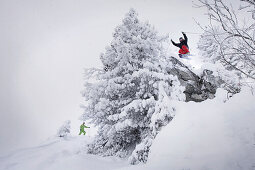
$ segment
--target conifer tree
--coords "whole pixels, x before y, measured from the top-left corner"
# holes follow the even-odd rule
[[[91,69],[87,70],[85,88],[82,93],[87,103],[84,107],[84,113],[82,117],[85,120],[89,120],[98,127],[98,134],[88,148],[89,153],[107,156],[113,155],[121,157],[126,157],[131,156],[129,161],[133,164],[141,162],[146,162],[151,144],[161,127],[167,124],[173,118],[175,109],[171,105],[168,99],[184,100],[183,88],[176,77],[168,74],[165,68],[171,66],[171,63],[167,63],[162,45],[163,39],[151,25],[147,22],[140,22],[136,11],[132,8],[126,15],[122,22],[122,24],[116,27],[111,44],[106,49],[105,53],[100,56],[103,65],[103,69]]]
[[[65,121],[61,127],[59,129],[57,133],[57,136],[60,137],[65,137],[70,134],[71,125],[70,127],[71,122],[72,121],[69,120]]]

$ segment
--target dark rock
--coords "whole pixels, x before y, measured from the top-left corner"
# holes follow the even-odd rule
[[[213,72],[209,70],[205,70],[203,74],[204,75],[200,77],[193,72],[185,65],[180,61],[174,57],[170,57],[169,60],[171,61],[168,61],[174,65],[167,67],[167,72],[172,75],[176,75],[180,81],[181,85],[185,86],[185,90],[184,92],[186,96],[186,102],[191,101],[200,102],[205,100],[214,98],[216,91],[217,88],[223,83],[220,79],[213,76]]]

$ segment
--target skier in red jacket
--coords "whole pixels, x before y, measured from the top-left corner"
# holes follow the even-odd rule
[[[179,57],[182,58],[183,56],[183,54],[189,54],[189,48],[187,43],[188,39],[185,33],[183,31],[182,33],[184,37],[184,40],[183,37],[180,37],[179,39],[180,43],[175,43],[171,38],[171,41],[173,45],[178,47],[180,48],[179,53]]]

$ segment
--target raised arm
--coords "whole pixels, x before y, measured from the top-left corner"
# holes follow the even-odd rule
[[[182,33],[186,42],[188,41],[188,39],[185,33],[183,31]]]
[[[176,43],[171,39],[171,41],[173,45],[178,47],[178,44]]]

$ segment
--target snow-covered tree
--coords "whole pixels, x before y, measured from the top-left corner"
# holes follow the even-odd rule
[[[221,48],[219,43],[216,41],[220,41],[222,42],[225,38],[224,34],[219,27],[210,28],[210,27],[205,30],[204,31],[204,32],[200,37],[198,44],[198,49],[200,50],[201,54],[201,56],[204,62],[215,63],[220,62],[227,67],[227,65],[223,62],[221,60],[220,52]],[[231,45],[231,41],[229,39],[228,41],[224,41],[224,43],[230,43]],[[222,46],[223,50],[225,50],[226,46]],[[216,37],[217,35],[217,39]],[[221,40],[218,40],[219,39]]]
[[[207,28],[203,34],[201,36],[198,43],[198,48],[200,51],[201,57],[204,63],[202,67],[204,71],[202,77],[209,82],[213,84],[215,84],[219,87],[221,87],[234,94],[239,92],[240,90],[240,79],[241,75],[240,72],[235,69],[225,62],[220,54],[222,49],[223,50],[227,50],[228,46],[234,46],[234,42],[233,39],[228,39],[224,41],[225,37],[226,39],[226,35],[219,27],[216,27],[212,28]],[[219,41],[223,43],[219,44]],[[211,74],[212,76],[209,75]],[[212,77],[211,79],[209,78]]]
[[[247,5],[239,7],[239,12],[243,12],[246,18],[243,20],[242,15],[238,15],[235,9],[230,5],[232,4],[228,4],[223,0],[197,0],[201,3],[197,7],[206,7],[208,11],[207,13],[210,20],[210,24],[207,29],[204,29],[205,32],[202,36],[200,42],[200,49],[204,52],[204,56],[215,61],[219,60],[228,70],[237,70],[242,77],[247,77],[255,81],[255,38],[254,34],[255,30],[254,20],[255,18],[254,11],[255,5],[254,0],[240,0]],[[249,11],[253,15],[246,15]],[[245,9],[250,9],[247,11],[243,10]],[[207,51],[209,54],[205,55]]]
[[[114,32],[112,41],[110,45],[106,47],[105,53],[101,55],[101,60],[103,64],[103,69],[87,69],[86,76],[85,88],[82,93],[87,102],[84,106],[84,113],[82,117],[85,120],[89,120],[98,127],[98,134],[88,148],[88,152],[94,154],[98,154],[106,156],[111,155],[115,155],[121,157],[126,157],[130,156],[130,162],[134,164],[141,162],[146,162],[151,144],[161,127],[167,124],[172,119],[175,110],[168,99],[179,100],[184,100],[185,97],[183,93],[184,89],[176,77],[167,73],[165,67],[170,67],[172,63],[167,63],[162,45],[163,39],[151,25],[147,22],[140,22],[136,11],[132,8],[124,18],[121,25],[117,26]]]
[[[65,121],[61,127],[59,129],[57,133],[57,136],[60,137],[65,137],[70,134],[71,125],[70,127],[71,122],[72,121],[69,120]]]

